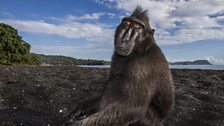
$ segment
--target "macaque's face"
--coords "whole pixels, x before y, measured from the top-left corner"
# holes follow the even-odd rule
[[[136,47],[136,46],[141,44],[145,39],[144,28],[145,27],[143,22],[140,20],[135,18],[129,17],[125,17],[127,18],[124,18],[118,27],[116,31],[115,38],[115,51],[118,55],[125,56],[129,56],[133,51]]]

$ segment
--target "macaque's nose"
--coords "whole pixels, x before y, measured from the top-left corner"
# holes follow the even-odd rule
[[[128,39],[123,39],[122,41],[123,45],[122,43],[123,46],[125,43],[128,43]]]
[[[132,28],[129,28],[125,33],[123,37],[122,41],[126,43],[130,41],[131,34],[132,32]]]

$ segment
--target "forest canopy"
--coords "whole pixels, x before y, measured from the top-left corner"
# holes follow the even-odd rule
[[[2,23],[0,23],[0,64],[39,64],[38,57],[30,53],[31,45],[23,40],[21,36],[19,36],[17,30],[12,27],[12,26]]]

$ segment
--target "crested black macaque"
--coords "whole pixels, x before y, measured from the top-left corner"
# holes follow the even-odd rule
[[[161,50],[155,42],[153,34],[155,30],[151,28],[149,24],[149,20],[147,16],[147,11],[143,11],[141,7],[137,7],[134,11],[131,16],[123,18],[116,30],[114,44],[115,49],[114,50],[109,78],[102,93],[99,97],[88,99],[80,103],[69,116],[67,121],[62,125],[69,126],[161,126],[163,122],[171,111],[173,107],[174,97],[174,88],[171,73],[166,59]]]

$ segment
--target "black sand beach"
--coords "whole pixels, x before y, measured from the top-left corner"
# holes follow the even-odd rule
[[[103,86],[107,79],[109,71],[109,69],[83,68],[72,66],[28,66],[22,65],[10,66],[0,65],[0,126],[59,126],[65,117],[74,107],[80,100],[90,96],[95,95],[101,91]],[[224,71],[212,70],[183,70],[172,69],[172,72],[175,84],[175,108],[165,123],[165,126],[224,126]]]

